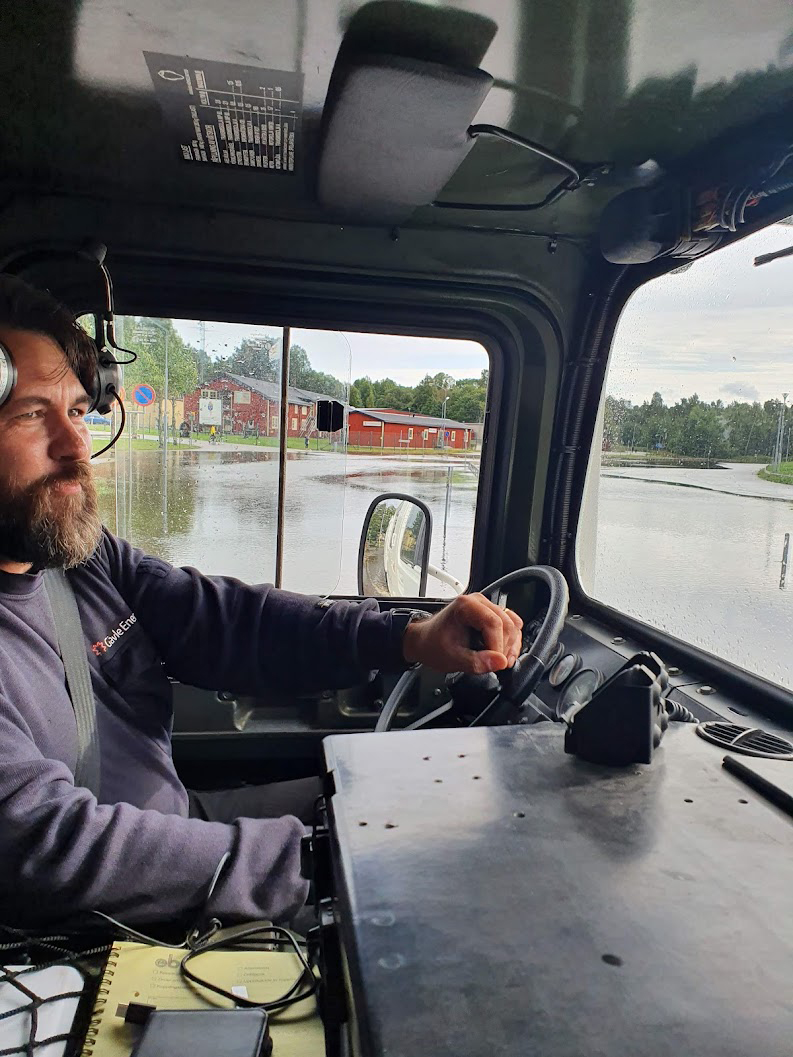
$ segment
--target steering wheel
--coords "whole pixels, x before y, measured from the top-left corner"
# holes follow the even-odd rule
[[[525,701],[537,686],[550,660],[562,630],[568,609],[569,597],[568,587],[564,576],[555,568],[539,565],[519,569],[505,575],[483,589],[482,593],[497,605],[503,605],[506,599],[507,589],[519,583],[537,581],[547,586],[550,596],[546,614],[533,641],[518,659],[512,668],[497,673],[500,688],[485,710],[473,722],[478,723],[488,714],[497,713],[502,705],[518,707]],[[383,707],[375,727],[375,732],[390,732],[393,720],[400,706],[418,677],[420,665],[403,673]],[[411,726],[415,730],[438,715],[437,709]]]

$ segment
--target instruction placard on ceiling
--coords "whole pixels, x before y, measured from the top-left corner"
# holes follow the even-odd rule
[[[157,97],[169,126],[177,135],[182,157],[191,162],[294,173],[302,108],[302,74],[158,53],[144,52]]]

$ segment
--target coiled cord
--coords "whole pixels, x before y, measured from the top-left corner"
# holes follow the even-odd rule
[[[678,702],[665,699],[665,707],[669,720],[674,722],[697,723],[698,721],[694,714],[685,706]]]

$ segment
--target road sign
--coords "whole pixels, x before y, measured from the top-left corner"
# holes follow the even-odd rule
[[[445,437],[448,438],[450,437],[450,431],[446,430],[448,431],[445,431]]]
[[[148,406],[153,403],[156,398],[156,393],[153,387],[145,383],[141,383],[136,385],[133,391],[133,400],[142,407]]]

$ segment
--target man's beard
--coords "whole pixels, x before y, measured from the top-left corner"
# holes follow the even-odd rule
[[[88,560],[95,551],[101,538],[102,526],[98,513],[97,495],[91,471],[87,464],[77,463],[59,473],[48,476],[23,489],[15,489],[12,482],[0,486],[0,556],[8,561],[31,565],[37,569],[58,567],[71,568]],[[73,494],[62,494],[55,485],[60,482],[79,482],[81,490]]]

